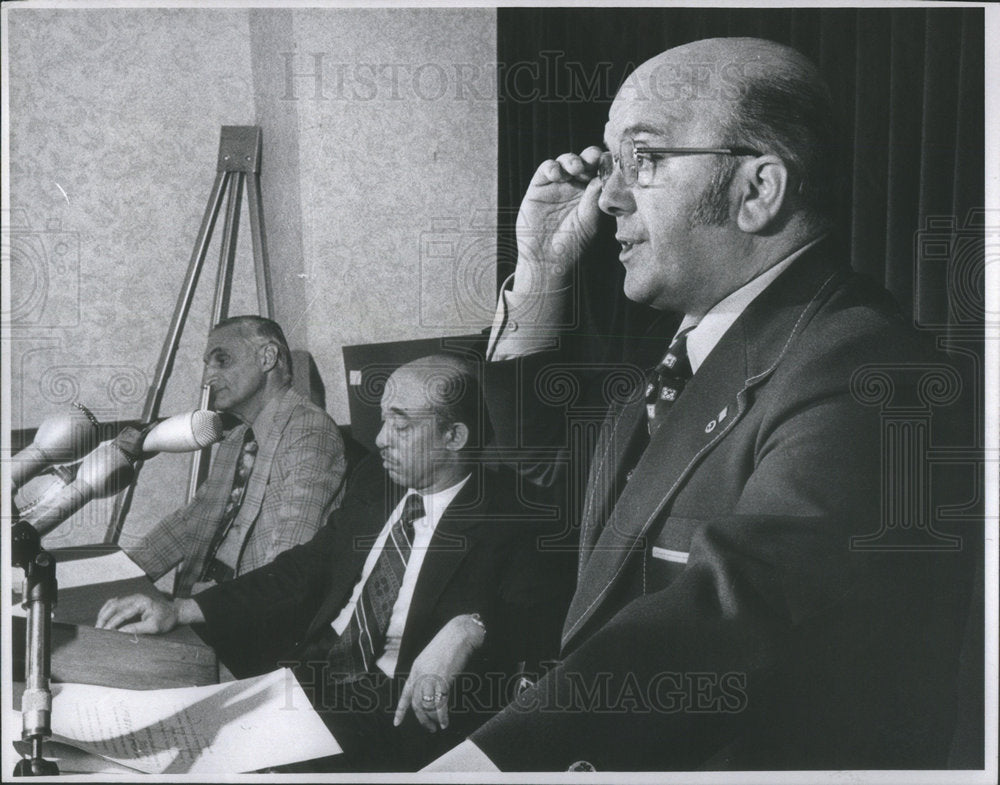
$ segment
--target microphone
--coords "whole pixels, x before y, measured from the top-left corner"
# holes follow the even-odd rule
[[[56,488],[31,507],[21,512],[21,519],[32,525],[41,537],[70,517],[93,499],[111,495],[123,489],[134,477],[134,459],[113,441],[102,443],[80,461],[74,478],[69,484]]]
[[[218,441],[223,437],[222,418],[217,412],[198,410],[170,417],[139,430],[130,426],[123,429],[113,441],[102,443],[79,462],[68,483],[52,488],[34,504],[21,512],[21,518],[31,524],[42,536],[73,515],[93,499],[106,497],[122,491],[135,477],[134,465],[145,456],[162,452],[181,452],[199,450]]]
[[[147,457],[160,452],[185,452],[199,450],[210,446],[223,438],[223,422],[220,413],[207,410],[197,410],[192,412],[175,415],[157,422],[146,430],[141,446],[142,456]]]
[[[92,413],[83,405],[76,403],[68,414],[50,416],[41,423],[31,444],[12,458],[12,481],[15,490],[52,464],[75,461],[91,450],[99,432],[99,423]]]

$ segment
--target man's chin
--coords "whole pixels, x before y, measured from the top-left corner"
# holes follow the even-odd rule
[[[623,292],[628,299],[639,304],[646,305],[651,305],[654,298],[648,287],[634,281],[630,281],[628,272],[623,285]]]
[[[403,484],[402,479],[394,465],[383,461],[383,466],[390,479],[397,484]]]

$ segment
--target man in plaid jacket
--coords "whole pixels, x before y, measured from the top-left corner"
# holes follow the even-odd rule
[[[192,502],[171,514],[139,536],[122,538],[123,549],[154,581],[180,563],[174,586],[174,596],[184,597],[269,563],[282,551],[311,539],[341,498],[346,462],[343,441],[335,421],[292,388],[291,358],[286,340],[278,323],[258,316],[235,316],[221,322],[210,332],[205,358],[204,382],[212,386],[214,407],[237,422],[218,447],[209,475]]]

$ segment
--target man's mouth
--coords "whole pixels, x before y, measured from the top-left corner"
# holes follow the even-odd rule
[[[634,249],[637,246],[644,241],[636,238],[620,236],[616,236],[616,239],[619,243],[621,247],[620,258],[623,261]]]

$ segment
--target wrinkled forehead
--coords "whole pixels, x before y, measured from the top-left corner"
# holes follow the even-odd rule
[[[708,58],[674,57],[661,56],[643,64],[625,80],[613,101],[605,129],[605,143],[617,144],[621,139],[644,134],[664,144],[682,145],[689,144],[703,145],[716,143],[717,130],[730,116],[740,96],[742,75],[735,70],[733,64]]]

